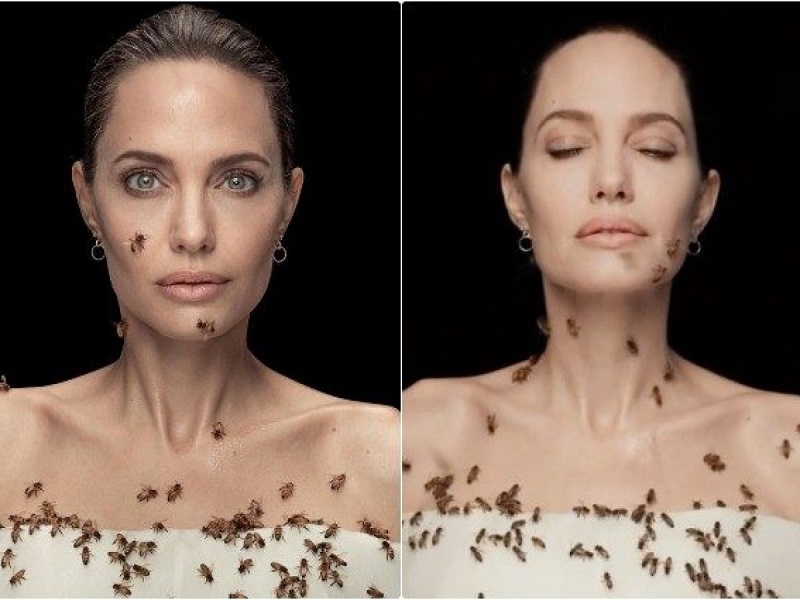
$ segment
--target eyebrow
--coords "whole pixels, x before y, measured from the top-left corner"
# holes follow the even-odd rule
[[[645,113],[638,113],[631,116],[629,120],[632,125],[636,128],[640,128],[656,122],[665,121],[673,124],[682,133],[684,137],[688,137],[685,129],[681,122],[676,118],[668,113],[660,112],[649,112]],[[536,132],[537,134],[548,121],[555,119],[562,119],[590,124],[594,122],[594,117],[587,112],[573,109],[563,109],[554,111],[545,116],[538,126]]]
[[[239,163],[251,161],[260,163],[269,168],[271,164],[263,155],[253,152],[240,152],[218,158],[213,161],[211,166],[213,170],[219,170]],[[127,159],[136,159],[151,163],[170,169],[174,167],[173,161],[167,157],[156,153],[140,150],[129,150],[119,155],[112,163],[115,164]]]

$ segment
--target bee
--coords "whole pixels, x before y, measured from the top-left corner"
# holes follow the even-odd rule
[[[139,565],[133,564],[132,568],[134,575],[139,577],[143,580],[150,575],[150,571],[146,567]]]
[[[150,486],[144,486],[140,492],[136,496],[138,502],[148,502],[158,496],[158,491]]]
[[[437,545],[440,539],[443,529],[442,527],[437,527],[432,537],[431,541],[432,545]]]
[[[475,465],[470,469],[470,470],[467,476],[467,482],[468,484],[472,484],[477,478],[480,472],[479,466]]]
[[[749,501],[753,500],[754,496],[753,492],[751,491],[747,485],[743,484],[740,485],[740,490],[745,499]]]
[[[652,270],[653,274],[651,279],[651,283],[655,284],[661,281],[666,273],[667,269],[664,265],[658,264]]]
[[[133,540],[127,544],[123,549],[122,551],[126,557],[130,555],[132,553],[136,551],[138,544],[135,540]]]
[[[137,231],[132,238],[129,239],[130,243],[130,248],[131,252],[135,254],[141,252],[144,248],[144,242],[149,238],[144,234]]]
[[[90,551],[88,546],[84,546],[82,550],[82,561],[85,566],[89,564],[90,558],[92,555]]]
[[[420,534],[419,543],[420,544],[418,544],[420,548],[424,548],[427,546],[427,542],[429,535],[430,537],[430,532],[429,530],[425,530]]]
[[[598,518],[605,518],[611,515],[611,509],[605,506],[597,504],[593,504],[592,507],[595,513]]]
[[[697,576],[696,572],[694,568],[691,563],[686,562],[685,567],[686,571],[689,578],[693,583],[696,581]]]
[[[654,385],[652,389],[651,394],[657,406],[661,408],[663,401],[660,389],[658,385]]]
[[[247,598],[247,596],[241,591],[237,590],[237,591],[230,593],[229,592],[228,598],[234,599]]]
[[[796,431],[799,435],[800,433],[800,424],[799,422],[796,428]],[[4,377],[3,380],[4,382]]]
[[[736,556],[735,552],[732,547],[727,547],[725,551],[727,558],[733,563],[737,562],[736,561]]]
[[[672,568],[672,558],[668,556],[665,562],[664,569],[665,575],[669,576],[671,574]]]
[[[512,383],[521,383],[526,381],[532,370],[531,365],[526,364],[515,369],[512,373]]]
[[[10,385],[7,382],[5,375],[0,375],[0,392],[9,392],[11,388],[10,389]]]
[[[489,434],[494,434],[496,430],[497,424],[496,414],[492,413],[494,414],[487,415],[487,427]]]
[[[25,489],[25,494],[26,498],[37,497],[39,492],[43,491],[43,484],[38,481],[32,484]]]
[[[25,569],[21,569],[12,575],[8,582],[13,587],[20,584],[25,577]]]
[[[604,559],[607,560],[611,557],[610,556],[608,552],[603,546],[599,545],[595,545],[594,547],[595,553]]]
[[[477,545],[481,543],[481,542],[484,538],[486,534],[486,528],[482,528],[478,533],[475,538],[475,544]]]
[[[198,319],[196,325],[197,329],[198,329],[205,335],[209,335],[215,333],[215,321],[212,319],[202,320],[204,319]]]
[[[73,542],[73,548],[77,548],[88,543],[91,539],[91,536],[84,533],[77,537]],[[12,533],[12,541],[13,539],[13,531]],[[16,532],[16,526],[15,529]]]
[[[280,573],[282,577],[289,577],[289,572],[287,568],[281,564],[277,562],[271,562],[270,564],[272,572]]]
[[[223,439],[226,435],[225,426],[219,421],[218,421],[212,425],[212,435],[214,439],[218,441]]]
[[[472,555],[478,562],[482,562],[483,560],[482,554],[480,552],[475,546],[470,546],[470,550],[472,554]]]
[[[7,548],[4,552],[0,561],[0,568],[10,568],[12,560],[15,556],[11,548]]]
[[[646,504],[640,504],[634,510],[631,514],[631,519],[637,524],[641,522],[644,517],[646,510]]]
[[[168,530],[166,526],[165,526],[163,522],[157,522],[153,523],[152,528],[153,532],[157,534],[160,533],[164,533],[168,532]]]
[[[724,535],[720,537],[716,548],[718,552],[721,552],[726,546],[727,542],[727,538]]]
[[[308,529],[307,526],[311,521],[306,517],[304,513],[299,513],[294,515],[293,515],[288,518],[286,524],[299,530],[302,529]]]
[[[129,324],[126,318],[122,317],[120,321],[114,323],[116,334],[119,339],[124,339],[125,336],[128,329]]]
[[[523,543],[523,538],[522,533],[520,529],[513,529],[514,533],[517,546],[521,546]]]
[[[367,595],[371,598],[383,598],[384,594],[375,586],[374,585],[370,585],[370,586],[367,590]]]
[[[726,467],[725,463],[721,461],[720,456],[714,453],[708,453],[702,458],[706,464],[712,471],[717,472],[724,470]]]
[[[613,583],[611,575],[607,572],[605,572],[603,578],[604,583],[607,589],[609,590],[613,589]]]
[[[574,337],[578,337],[580,328],[576,322],[573,318],[568,318],[566,321],[567,329],[570,336]]]
[[[420,511],[418,511],[410,518],[409,522],[410,526],[417,527],[420,523],[423,517],[423,513]]]
[[[788,459],[793,449],[788,439],[784,439],[780,448],[781,453],[785,459]]]
[[[203,577],[206,583],[210,584],[214,581],[213,576],[212,569],[202,562],[198,570],[200,576]]]
[[[541,538],[534,536],[530,539],[534,545],[534,546],[538,547],[543,550],[546,549],[546,544]]]
[[[154,553],[158,546],[154,541],[148,541],[139,543],[138,548],[138,552],[140,557],[145,558],[150,554]]]
[[[473,506],[471,502],[466,502],[462,510],[464,515],[466,516],[471,514],[473,509]]]
[[[767,589],[766,594],[768,598],[778,598],[778,597],[775,591],[770,588],[771,589]]]
[[[333,491],[340,491],[343,487],[345,483],[346,479],[346,474],[340,474],[333,477],[330,481],[330,486]]]
[[[545,337],[550,337],[550,329],[548,321],[546,316],[540,315],[537,319],[536,323],[538,328]]]
[[[661,516],[661,518],[670,528],[674,528],[674,522],[670,516],[665,513],[662,512],[660,516]]]
[[[533,511],[531,519],[532,523],[538,523],[540,519],[540,515],[541,511],[539,506],[536,506]]]
[[[656,501],[656,494],[654,489],[650,488],[647,493],[646,497],[646,501],[647,505],[651,505],[655,503]]]
[[[626,341],[627,348],[630,353],[634,355],[638,355],[639,351],[638,345],[632,337],[628,337]]]
[[[674,369],[672,365],[669,361],[666,361],[663,376],[664,381],[673,381],[675,377]]]
[[[120,552],[111,551],[107,553],[110,558],[110,561],[112,564],[117,562],[122,563],[126,563],[126,556]]]
[[[330,563],[338,567],[347,566],[348,563],[335,554],[332,553],[328,555],[328,559]],[[326,553],[329,548],[326,549],[321,547],[323,544],[319,544],[322,553]]]
[[[677,252],[681,241],[679,238],[678,238],[667,241],[666,248],[666,253],[669,258],[673,258]]]
[[[639,538],[637,545],[637,547],[640,551],[644,549],[649,539],[649,537],[646,533]]]
[[[700,558],[698,562],[699,567],[701,572],[705,575],[707,576],[708,572],[706,563],[704,559],[705,558]]]
[[[395,556],[395,553],[390,542],[387,540],[383,540],[382,543],[381,548],[386,554],[386,560],[394,560]]]
[[[340,575],[337,570],[333,570],[330,572],[330,576],[332,580],[330,586],[337,585],[341,588],[343,587],[343,582]]]
[[[327,539],[332,537],[335,536],[339,528],[338,524],[336,523],[331,523],[327,528],[324,533],[324,537]]]
[[[411,470],[411,464],[407,459],[403,459],[402,462],[402,468],[403,472],[406,472]]]
[[[743,528],[746,530],[750,530],[755,524],[757,519],[758,518],[754,515],[749,518],[746,521]]]
[[[724,508],[727,506],[725,502],[720,499],[719,498],[716,502],[716,506],[719,507]]]
[[[657,558],[653,558],[650,563],[649,573],[652,578],[657,572],[659,561]]]
[[[484,511],[484,512],[488,512],[492,511],[492,506],[482,498],[481,497],[477,497],[476,496],[475,501]]]
[[[309,551],[316,555],[318,551],[318,547],[316,543],[315,545],[312,540],[311,540],[307,538],[305,539],[304,540],[304,544],[307,550],[306,549],[307,553]]]
[[[655,556],[653,552],[647,552],[641,563],[641,568],[646,568],[649,563],[651,563],[651,561],[656,560]]]
[[[519,560],[521,562],[526,562],[526,553],[520,549],[521,548],[517,545],[516,545],[512,547],[512,550]]]
[[[703,508],[703,506],[701,502],[696,500],[694,501],[693,502],[693,509],[698,510]]]
[[[240,574],[245,574],[245,573],[249,574],[251,568],[253,567],[254,563],[253,559],[249,558],[245,559],[240,559],[240,563],[238,569]]]
[[[182,498],[183,488],[181,483],[177,482],[168,488],[167,495],[167,501],[171,503],[175,502],[178,498]]]
[[[291,482],[287,482],[279,488],[281,499],[284,500],[288,499],[293,494],[294,490],[294,484]]]
[[[131,595],[131,590],[129,586],[122,584],[117,584],[112,585],[114,592],[114,596],[124,596],[126,597]]]
[[[575,513],[577,517],[580,517],[588,515],[590,513],[590,509],[586,506],[580,505],[581,506],[576,506],[572,509],[574,513]]]
[[[758,506],[754,504],[744,504],[739,506],[739,510],[743,512],[755,512],[758,508]]]

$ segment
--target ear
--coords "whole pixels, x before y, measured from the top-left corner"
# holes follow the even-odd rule
[[[297,206],[300,196],[304,180],[304,171],[300,168],[295,166],[290,175],[290,179],[288,187],[288,198],[284,210],[279,231],[279,237],[283,236],[292,218]]]
[[[85,223],[95,236],[100,237],[101,232],[97,222],[95,205],[89,185],[85,178],[84,166],[82,161],[77,161],[72,165],[71,176],[81,214]]]
[[[512,222],[518,229],[523,230],[530,229],[528,215],[528,207],[518,186],[517,177],[509,164],[505,164],[501,171],[501,186],[505,204],[508,214]]]
[[[697,236],[704,229],[711,217],[715,208],[721,184],[721,179],[719,174],[716,170],[710,169],[701,187],[701,189],[692,223],[692,230]]]

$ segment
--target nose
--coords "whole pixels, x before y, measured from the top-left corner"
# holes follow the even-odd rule
[[[209,202],[203,189],[186,190],[179,196],[173,209],[170,239],[172,249],[177,252],[195,253],[212,251],[215,246],[214,221]]]
[[[633,201],[634,197],[630,179],[623,158],[620,154],[612,155],[606,153],[598,162],[590,192],[590,202],[596,203],[605,201],[609,203],[616,202],[629,203]]]

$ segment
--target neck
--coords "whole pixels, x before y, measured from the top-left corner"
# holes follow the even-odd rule
[[[546,349],[536,367],[537,377],[544,387],[545,397],[558,400],[558,404],[566,407],[573,419],[576,414],[587,429],[600,431],[624,429],[639,409],[659,410],[652,389],[657,385],[663,398],[676,382],[664,380],[668,362],[675,372],[677,357],[668,349],[666,331],[670,286],[661,286],[636,295],[582,295],[545,283],[545,295],[550,333]]]
[[[258,404],[258,391],[263,383],[264,366],[247,350],[246,339],[248,321],[243,321],[225,334],[202,341],[182,341],[165,338],[141,322],[129,319],[121,356],[108,372],[106,382],[112,391],[117,417],[122,421],[128,421],[137,434],[149,428],[164,445],[175,450],[186,450],[211,440],[213,424],[221,420],[229,433],[241,415],[255,409]]]

